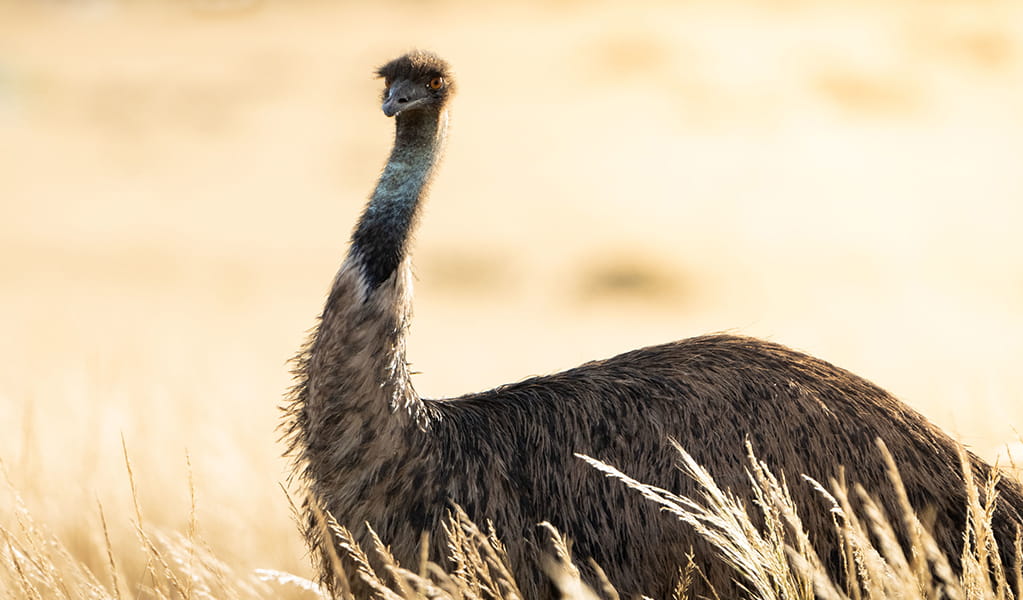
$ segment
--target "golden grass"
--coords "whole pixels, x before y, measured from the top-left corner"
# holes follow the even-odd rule
[[[635,481],[613,467],[584,456],[595,467],[616,478],[691,525],[718,550],[720,556],[735,570],[752,599],[776,599],[963,598],[1009,599],[1022,597],[1023,587],[1020,570],[1023,560],[1023,531],[1017,532],[1015,557],[1008,557],[1015,568],[1006,573],[994,539],[990,521],[998,498],[993,492],[1000,475],[996,471],[985,486],[983,502],[973,481],[965,452],[961,454],[968,492],[968,523],[961,552],[963,571],[958,577],[953,574],[946,548],[941,550],[911,507],[893,458],[879,439],[878,447],[888,462],[890,483],[902,499],[902,515],[887,515],[858,484],[852,490],[862,502],[862,513],[855,512],[850,501],[850,489],[845,482],[832,481],[828,487],[811,480],[832,512],[846,560],[841,583],[833,580],[813,550],[785,483],[756,458],[749,444],[750,477],[755,495],[750,506],[716,485],[711,475],[678,444],[674,444],[681,457],[681,468],[702,485],[702,499],[690,499]],[[910,550],[905,553],[890,519],[902,519],[910,536]],[[757,527],[750,516],[750,510],[759,512],[765,524]]]
[[[712,476],[675,442],[681,469],[701,485],[701,498],[682,497],[635,480],[610,465],[579,455],[594,467],[651,500],[650,510],[663,509],[691,525],[735,572],[747,598],[758,600],[860,600],[898,598],[928,600],[940,598],[1007,600],[1023,598],[1023,532],[1017,533],[1014,568],[1006,573],[990,524],[998,498],[994,491],[999,475],[996,470],[981,492],[968,482],[967,527],[961,552],[962,574],[954,575],[946,549],[939,548],[909,504],[893,458],[879,440],[878,447],[888,461],[890,482],[902,499],[903,514],[890,517],[860,487],[833,480],[829,488],[810,479],[821,495],[821,510],[830,510],[846,559],[841,581],[834,580],[816,555],[783,479],[774,475],[747,444],[754,496],[749,505],[717,485]],[[8,480],[7,486],[15,501],[15,527],[0,529],[0,590],[6,597],[119,599],[126,597],[191,600],[197,598],[261,599],[287,596],[321,598],[331,596],[313,581],[291,573],[269,569],[241,572],[218,558],[199,535],[193,507],[187,535],[145,526],[131,466],[125,453],[135,512],[131,521],[145,565],[145,574],[129,581],[114,556],[105,516],[101,522],[108,562],[104,573],[96,573],[70,553],[62,542],[34,519]],[[445,527],[449,553],[443,557],[422,556],[418,565],[398,565],[384,542],[373,534],[373,547],[364,550],[331,515],[317,514],[326,533],[339,541],[339,552],[345,552],[374,597],[386,600],[463,600],[479,598],[522,600],[502,544],[492,530],[484,532],[456,506]],[[597,591],[587,585],[573,562],[569,540],[548,523],[542,524],[551,534],[555,554],[549,558],[547,571],[566,600],[618,600],[619,596],[598,565],[591,565],[599,583]],[[689,584],[700,574],[691,561],[679,567],[675,599],[688,598]],[[338,555],[332,561],[340,584],[333,597],[352,600]],[[904,551],[890,518],[902,519],[909,534],[910,552]],[[850,492],[863,502],[860,514],[851,507]],[[965,452],[962,461],[966,481],[973,482]],[[381,566],[374,567],[367,553],[375,553]],[[764,525],[757,525],[750,511],[758,512]]]
[[[100,517],[99,530],[79,532],[94,535],[102,541],[99,551],[105,554],[105,563],[98,569],[76,556],[64,540],[34,518],[20,493],[6,480],[5,496],[9,497],[14,508],[11,523],[0,526],[0,592],[5,598],[48,599],[54,598],[112,600],[127,598],[148,598],[165,600],[220,599],[250,600],[276,598],[303,598],[320,597],[318,586],[302,576],[266,569],[246,570],[230,565],[214,553],[199,531],[194,508],[189,516],[189,526],[185,532],[169,530],[149,525],[144,519],[130,463],[126,458],[134,508],[134,516],[121,515],[112,523],[115,528],[129,527],[135,531],[136,541],[132,548],[115,550],[111,540],[111,531],[102,505],[96,506]]]

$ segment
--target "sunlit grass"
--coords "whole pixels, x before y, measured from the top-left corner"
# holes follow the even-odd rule
[[[995,471],[982,492],[968,482],[967,523],[962,549],[940,548],[910,506],[894,461],[884,445],[878,442],[889,466],[889,480],[901,500],[902,514],[889,517],[860,486],[832,480],[829,486],[811,480],[821,496],[820,510],[829,510],[846,559],[838,581],[825,567],[814,550],[783,477],[774,475],[748,445],[749,475],[754,495],[744,501],[716,484],[711,474],[676,443],[680,468],[699,484],[699,498],[688,498],[636,481],[612,466],[582,455],[587,462],[650,500],[649,510],[664,510],[689,524],[731,569],[744,597],[757,600],[859,600],[895,598],[928,600],[942,598],[1005,600],[1023,598],[1023,537],[1017,532],[1014,557],[1002,562],[990,523],[998,499],[994,489],[1000,475]],[[522,600],[503,545],[492,530],[484,531],[455,506],[445,526],[448,550],[445,557],[421,557],[417,565],[400,565],[371,530],[372,546],[364,549],[331,515],[317,513],[325,534],[338,542],[331,550],[335,584],[333,593],[308,578],[275,569],[240,570],[217,557],[201,537],[193,506],[186,531],[168,531],[146,525],[139,503],[131,461],[125,456],[135,514],[119,517],[134,529],[145,572],[127,577],[111,545],[107,518],[100,506],[101,532],[107,564],[96,573],[69,552],[64,542],[35,521],[16,489],[5,483],[15,507],[13,524],[0,528],[0,590],[6,597],[117,600],[124,598],[188,599],[227,598],[242,600],[285,597],[352,599],[346,577],[355,576],[366,584],[374,597],[389,600],[465,600],[469,599]],[[571,555],[570,540],[549,524],[543,523],[553,543],[546,570],[564,599],[577,600],[617,600],[619,596],[598,565],[587,565],[596,578],[585,582]],[[690,584],[701,574],[692,559],[678,566],[675,599],[689,598]],[[904,550],[891,518],[900,519],[909,535],[909,552]],[[950,567],[950,552],[960,555],[962,567],[957,576]],[[345,554],[355,572],[345,574],[338,552]],[[965,481],[972,482],[968,461],[962,453]],[[861,508],[855,511],[849,495],[858,496]]]

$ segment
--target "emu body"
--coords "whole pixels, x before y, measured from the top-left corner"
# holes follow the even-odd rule
[[[318,502],[366,543],[368,522],[405,566],[417,563],[422,532],[430,532],[432,558],[444,557],[443,519],[454,503],[480,524],[491,520],[507,549],[519,586],[527,599],[556,597],[541,568],[548,535],[537,524],[547,520],[573,540],[575,558],[596,560],[622,594],[667,598],[691,547],[709,580],[725,598],[734,593],[734,574],[713,559],[713,553],[691,529],[573,456],[580,452],[614,465],[636,479],[686,495],[696,495],[695,484],[676,469],[667,438],[676,439],[727,488],[748,495],[745,442],[749,438],[758,454],[776,473],[785,473],[820,556],[837,571],[839,560],[830,516],[817,494],[797,477],[803,473],[825,483],[844,465],[847,480],[863,484],[894,515],[899,511],[873,440],[883,438],[898,463],[911,501],[917,509],[934,515],[933,530],[939,545],[954,556],[961,545],[966,498],[955,442],[917,413],[872,383],[820,360],[769,342],[734,336],[705,336],[638,350],[553,375],[525,380],[486,392],[442,400],[421,399],[415,392],[405,358],[405,337],[410,321],[411,281],[407,242],[441,153],[453,83],[447,64],[434,55],[417,51],[389,63],[378,71],[385,80],[383,112],[396,118],[395,145],[332,286],[318,326],[296,364],[297,384],[287,411],[290,452]],[[1005,554],[1023,517],[1023,492],[1015,482],[1004,480],[994,526]],[[311,517],[307,538],[326,555],[327,544]],[[320,574],[329,587],[336,583],[326,557]],[[991,467],[972,457],[976,475],[985,477]],[[357,596],[368,593],[353,579]]]

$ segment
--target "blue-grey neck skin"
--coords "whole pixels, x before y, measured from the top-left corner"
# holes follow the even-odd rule
[[[441,154],[446,124],[446,112],[416,109],[396,116],[396,133],[394,147],[370,201],[361,218],[353,235],[350,257],[360,263],[369,291],[375,290],[395,272],[406,256],[410,235],[417,219],[420,204]]]

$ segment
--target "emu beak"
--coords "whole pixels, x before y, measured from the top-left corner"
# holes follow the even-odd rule
[[[387,90],[382,107],[384,114],[389,117],[393,117],[404,111],[414,108],[418,106],[428,99],[428,95],[425,88],[410,81],[397,81]]]

